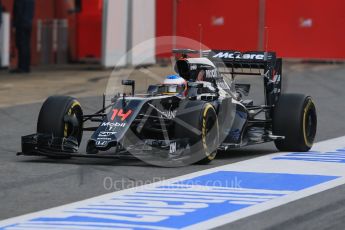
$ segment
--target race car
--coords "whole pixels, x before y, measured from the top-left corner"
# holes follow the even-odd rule
[[[275,52],[242,52],[227,50],[217,50],[199,51],[188,49],[173,50],[176,56],[175,74],[168,76],[163,84],[149,86],[146,94],[135,94],[135,80],[122,80],[122,84],[132,88],[132,94],[119,93],[113,96],[110,104],[106,106],[103,97],[103,108],[92,115],[85,115],[79,102],[74,98],[66,96],[51,96],[44,103],[40,111],[37,124],[37,133],[22,137],[22,151],[18,155],[45,156],[56,158],[85,157],[98,158],[114,158],[133,157],[161,166],[177,166],[195,163],[208,163],[215,159],[217,151],[243,147],[249,145],[273,141],[279,151],[308,151],[313,145],[317,128],[317,115],[315,106],[311,97],[303,94],[285,94],[281,93],[282,71],[282,58],[277,58]],[[252,99],[243,99],[250,94],[250,84],[236,84],[236,79],[242,75],[257,76],[263,78],[265,104],[255,105]],[[87,144],[85,153],[78,152],[84,131],[92,131],[93,133]],[[94,127],[83,127],[88,120],[99,124]]]

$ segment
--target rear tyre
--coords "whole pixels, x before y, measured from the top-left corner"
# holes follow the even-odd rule
[[[291,151],[302,152],[309,151],[312,146],[314,142],[315,137],[317,128],[317,116],[316,109],[311,97],[300,94],[282,94],[274,110],[273,115],[273,134],[276,135],[285,136],[285,139],[281,140],[276,140],[275,144],[278,150],[283,151]]]
[[[83,129],[83,112],[79,102],[74,98],[67,96],[50,96],[44,103],[41,108],[38,119],[37,128],[37,133],[46,134],[61,138],[72,138],[78,142],[78,147],[80,144],[82,139]]]

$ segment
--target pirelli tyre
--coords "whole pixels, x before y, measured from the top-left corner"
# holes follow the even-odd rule
[[[285,139],[281,140],[276,140],[275,143],[276,147],[281,151],[292,151],[301,152],[308,151],[313,145],[317,129],[317,114],[315,106],[313,101],[311,97],[300,94],[282,94],[274,110],[273,115],[273,134],[278,135],[285,136]]]
[[[219,127],[218,118],[216,112],[214,108],[211,104],[207,103],[206,103],[203,109],[201,117],[201,145],[202,143],[201,151],[201,155],[205,156],[201,160],[196,163],[200,164],[207,164],[214,160],[216,156],[218,147],[219,145]]]
[[[198,102],[191,102],[186,105],[182,111],[183,117],[182,115],[179,124],[176,128],[176,135],[179,136],[180,135],[190,137],[191,157],[186,163],[190,164],[194,163],[201,164],[207,164],[214,160],[216,156],[219,145],[219,127],[217,114],[212,104],[207,102],[202,103]],[[183,111],[193,111],[189,113],[187,113]]]
[[[82,139],[83,129],[83,122],[82,118],[83,116],[83,112],[80,104],[75,98],[67,96],[52,96],[46,99],[43,104],[40,111],[37,124],[37,133],[53,135],[51,136],[56,137],[65,137],[63,138],[73,137],[78,143],[78,147],[80,144]]]

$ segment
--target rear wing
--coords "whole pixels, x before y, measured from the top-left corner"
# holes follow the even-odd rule
[[[265,104],[269,106],[273,106],[277,102],[281,92],[282,68],[282,59],[276,57],[276,52],[262,52],[256,51],[246,52],[242,52],[227,50],[211,50],[207,51],[203,51],[202,56],[207,58],[213,62],[217,67],[220,74],[231,74],[233,79],[237,75],[258,75],[263,76],[264,81],[265,95]]]
[[[275,52],[262,52],[258,51],[242,52],[230,50],[210,50],[202,52],[202,56],[207,58],[213,62],[219,69],[220,73],[224,73],[236,75],[259,75],[272,76],[281,73],[282,58],[277,58]]]

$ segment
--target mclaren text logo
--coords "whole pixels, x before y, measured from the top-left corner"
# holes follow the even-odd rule
[[[239,59],[247,59],[262,60],[264,59],[264,55],[262,54],[237,54],[230,52],[220,52],[213,56],[215,58],[223,58],[234,59],[232,58]]]

